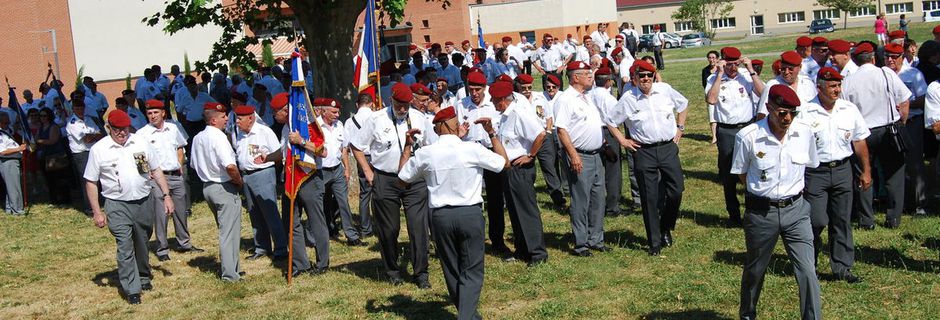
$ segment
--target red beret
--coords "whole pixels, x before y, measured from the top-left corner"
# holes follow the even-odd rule
[[[415,50],[419,47],[416,46],[418,45],[412,44],[410,45],[409,46],[409,50]]]
[[[829,81],[842,81],[843,77],[840,72],[831,67],[823,67],[818,71],[817,76],[818,79]]]
[[[325,98],[317,97],[319,98],[315,98],[312,102],[313,107],[337,107],[337,104],[335,100],[330,98]]]
[[[653,29],[656,30],[660,30],[660,26],[658,25],[654,25]]]
[[[615,57],[620,54],[622,53],[622,47],[617,47],[610,53],[611,57]]]
[[[762,66],[764,65],[764,61],[763,60],[755,59],[751,61],[752,66]]]
[[[550,75],[547,75],[546,80],[551,83],[558,87],[560,89],[562,85],[562,83],[560,79],[556,76],[552,74],[548,74]]]
[[[393,85],[392,90],[392,96],[394,100],[403,103],[410,103],[414,99],[412,90],[405,84],[400,82]]]
[[[902,30],[894,30],[896,31],[892,31],[888,34],[889,40],[905,38],[906,36],[906,32]]]
[[[455,43],[451,41],[447,41],[446,40],[445,45],[453,46],[454,44]]]
[[[644,60],[640,59],[638,59],[633,63],[633,67],[636,67],[636,71],[643,71],[656,72],[656,68]]]
[[[812,46],[819,46],[824,47],[828,46],[828,39],[827,39],[824,37],[816,37],[812,39]]]
[[[415,83],[410,86],[411,91],[412,90],[413,94],[425,96],[429,96],[433,93],[432,92],[428,87],[420,83]]]
[[[623,35],[624,34],[617,34],[615,38],[618,39],[623,40],[625,39]]]
[[[904,53],[904,49],[902,45],[895,43],[889,43],[884,46],[884,49],[885,53],[894,54],[902,54]]]
[[[847,53],[851,50],[851,44],[844,40],[836,39],[829,41],[829,50],[834,53],[838,53],[842,54]]]
[[[856,47],[853,53],[853,55],[857,55],[865,53],[871,53],[875,50],[874,49],[871,44],[870,44],[866,42],[861,44]]]
[[[503,98],[511,95],[513,91],[513,87],[511,82],[496,81],[489,88],[489,93],[491,97],[496,98]]]
[[[289,103],[289,94],[285,92],[277,94],[272,98],[271,103],[271,107],[275,110],[279,110],[285,106]]]
[[[431,43],[425,43],[424,45],[426,49],[430,49],[432,47]]]
[[[393,60],[389,60],[385,62],[383,62],[380,66],[380,73],[384,75],[388,75],[397,71],[397,68],[395,67],[395,63]]]
[[[610,75],[611,73],[611,71],[609,67],[600,67],[595,71],[595,75]]]
[[[510,76],[506,74],[501,74],[501,75],[497,77],[496,82],[507,82],[511,83],[513,80],[514,79]]]
[[[252,106],[248,105],[243,105],[236,107],[234,110],[235,114],[239,116],[245,116],[254,114],[255,110],[256,109]]]
[[[583,36],[582,40],[585,41],[590,40],[588,39],[593,39],[588,35],[584,35],[586,36]]]
[[[543,39],[546,38],[553,38],[553,36],[552,35],[548,33],[544,33],[543,35]]]
[[[934,27],[932,31],[933,34],[940,34],[940,25],[938,25]]]
[[[521,84],[532,84],[534,80],[534,78],[530,75],[526,74],[522,74],[518,75],[515,80]]]
[[[447,82],[448,82],[446,78],[440,77],[439,76],[436,80],[436,82],[442,82],[440,81]]]
[[[770,87],[769,93],[768,100],[774,102],[782,107],[788,108],[792,108],[797,107],[801,105],[799,98],[792,88],[786,85],[781,84],[777,84]]]
[[[721,52],[722,59],[728,61],[735,61],[739,59],[740,59],[741,54],[740,50],[734,47],[723,47],[720,52]]]
[[[152,99],[146,101],[146,109],[163,109],[165,105],[164,104],[163,102],[159,100]]]
[[[808,47],[812,45],[812,39],[807,36],[802,36],[796,39],[796,45],[800,47]]]
[[[439,49],[441,48],[441,44],[439,43],[433,43],[431,46],[432,49]]]
[[[581,70],[586,70],[591,69],[589,65],[583,62],[579,61],[573,61],[568,63],[566,68],[568,71]]]
[[[502,42],[511,42],[512,40],[513,39],[509,36],[504,36],[501,38]]]
[[[567,38],[572,38],[572,34],[568,33],[567,36]]]
[[[484,86],[487,84],[487,80],[483,73],[478,71],[472,71],[468,74],[467,79],[467,83],[468,85],[479,86]]]
[[[456,117],[456,112],[454,106],[449,106],[439,110],[435,115],[432,121],[433,125]]]
[[[119,109],[115,109],[110,112],[108,118],[108,122],[111,127],[118,128],[123,128],[131,126],[131,120],[127,113]]]
[[[470,41],[468,40],[464,40],[460,43],[463,45],[471,44],[470,43]]]
[[[780,55],[780,60],[781,58],[782,63],[786,63],[791,65],[798,66],[802,65],[802,57],[795,51],[786,51]]]
[[[774,72],[778,72],[781,68],[781,61],[779,58],[772,63],[772,69]]]
[[[216,102],[208,102],[204,104],[204,110],[212,110],[220,112],[225,112],[226,108],[221,104]]]

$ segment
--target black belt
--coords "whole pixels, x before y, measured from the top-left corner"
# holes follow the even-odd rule
[[[397,177],[397,173],[392,173],[383,171],[378,169],[374,167],[372,167],[374,173],[376,173],[388,176],[393,176]]]
[[[164,176],[165,175],[174,176],[181,176],[182,174],[181,170],[175,170],[171,171],[163,171]]]
[[[268,167],[264,168],[251,170],[245,170],[241,171],[241,175],[243,176],[250,175],[270,168],[272,167]]]
[[[665,145],[669,144],[673,142],[672,140],[664,140],[666,141],[662,141],[649,144],[645,144],[641,143],[639,144],[641,148],[651,148]]]
[[[823,167],[830,168],[835,168],[840,166],[849,162],[851,157],[846,157],[846,158],[829,162],[820,162],[819,167],[820,168],[825,168]]]
[[[591,155],[598,154],[600,151],[600,149],[590,150],[584,150],[576,149],[577,153],[585,154],[587,155]]]
[[[322,167],[321,170],[326,170],[330,171],[338,169],[341,166],[339,165],[331,167]]]
[[[730,129],[740,129],[745,127],[751,124],[753,122],[750,121],[746,122],[734,124],[717,123],[717,126],[721,128]]]
[[[802,198],[802,191],[796,195],[781,199],[775,200],[770,199],[765,197],[756,196],[748,193],[745,197],[747,207],[758,208],[774,207],[781,208],[785,208],[790,206]]]
[[[888,127],[894,124],[895,123],[890,123],[885,125],[879,126],[878,126],[870,128],[870,131],[876,130],[887,129],[887,127]]]

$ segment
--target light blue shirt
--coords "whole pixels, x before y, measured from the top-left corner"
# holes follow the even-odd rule
[[[177,113],[184,114],[187,121],[195,122],[196,121],[203,121],[203,107],[206,102],[216,102],[208,93],[197,91],[197,96],[193,97],[188,90],[182,90],[177,92],[175,99],[175,104]]]

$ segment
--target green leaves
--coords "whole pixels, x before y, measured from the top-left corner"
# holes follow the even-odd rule
[[[692,23],[694,29],[703,32],[710,38],[714,38],[715,32],[710,28],[709,21],[711,19],[724,17],[728,16],[734,7],[732,0],[691,0],[684,1],[680,8],[672,14],[672,19],[680,21],[688,21]]]

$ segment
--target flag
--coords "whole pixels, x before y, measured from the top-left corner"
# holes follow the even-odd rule
[[[299,50],[295,49],[292,55],[292,83],[289,101],[289,132],[296,132],[304,139],[314,144],[318,150],[322,149],[325,141],[316,116],[310,112],[310,103],[306,87]],[[313,155],[301,146],[291,145],[286,149],[285,166],[285,193],[290,199],[294,199],[300,187],[316,170],[316,161]]]
[[[9,89],[9,108],[17,112],[18,118],[18,122],[22,127],[22,131],[23,143],[29,144],[33,142],[32,133],[29,127],[29,122],[26,114],[18,102],[15,91],[15,88],[11,87]],[[18,123],[13,123],[14,128]],[[8,85],[9,83],[8,79],[7,81]]]
[[[483,36],[483,31],[478,13],[477,25],[478,29],[477,31],[478,33],[478,42],[479,48],[487,49],[486,48],[485,42]]]
[[[379,76],[378,71],[379,62],[377,54],[377,43],[376,39],[377,31],[375,17],[376,5],[374,0],[368,0],[365,12],[364,23],[360,37],[359,49],[355,61],[355,70],[353,82],[354,87],[356,87],[358,92],[362,92],[375,83]]]

